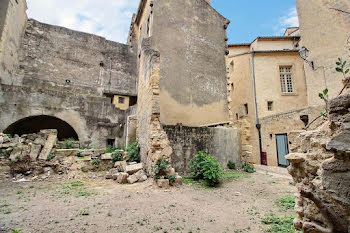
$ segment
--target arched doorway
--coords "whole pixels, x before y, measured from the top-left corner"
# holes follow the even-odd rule
[[[42,115],[37,116],[33,116],[21,119],[12,124],[6,129],[5,128],[4,133],[13,135],[16,134],[20,135],[33,133],[37,133],[43,129],[58,129],[58,140],[62,141],[69,138],[74,138],[75,140],[79,140],[78,136],[75,130],[66,122],[58,118],[52,116]]]

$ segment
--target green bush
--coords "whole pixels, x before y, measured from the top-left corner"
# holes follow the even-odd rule
[[[113,162],[122,161],[123,159],[123,152],[121,151],[114,151],[113,153],[112,151],[111,157]]]
[[[174,183],[176,180],[176,176],[174,175],[166,175],[164,178],[169,180],[169,182]]]
[[[0,157],[2,157],[6,159],[10,157],[10,153],[11,154],[13,149],[8,150],[0,149]]]
[[[231,170],[235,170],[236,169],[236,165],[233,161],[229,160],[227,164],[227,167]]]
[[[79,152],[75,155],[80,158],[86,157],[82,154],[80,153],[82,152]]]
[[[128,157],[130,162],[137,162],[139,163],[141,158],[140,158],[138,142],[133,142],[133,143],[128,146],[127,145],[126,152],[128,153]]]
[[[117,150],[119,149],[117,147],[109,146],[108,146],[105,151],[105,153],[112,153]]]
[[[158,179],[162,176],[165,176],[168,171],[169,162],[166,160],[162,158],[163,159],[159,159],[156,163],[152,169],[152,170],[154,174],[156,179]]]
[[[256,172],[253,166],[248,164],[244,162],[242,165],[242,169],[246,172],[248,173],[252,173]]]
[[[203,180],[210,186],[214,186],[219,183],[222,178],[223,172],[223,171],[220,165],[212,156],[208,155],[201,151],[199,151],[190,162],[190,171],[191,171],[194,178]]]

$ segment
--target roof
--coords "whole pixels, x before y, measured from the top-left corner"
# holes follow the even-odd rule
[[[260,40],[268,41],[279,40],[292,40],[290,39],[296,40],[294,39],[300,40],[300,36],[265,36],[261,37],[257,37],[253,42],[249,43],[244,43],[230,44],[227,46],[232,47],[249,46],[255,42],[255,41]]]

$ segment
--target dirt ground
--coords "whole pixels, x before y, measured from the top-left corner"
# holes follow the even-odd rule
[[[63,180],[53,179],[46,181],[22,183],[15,183],[8,181],[0,183],[0,232],[11,232],[12,229],[19,230],[23,233],[56,232],[94,232],[98,233],[109,232],[138,232],[142,233],[155,232],[194,232],[208,232],[212,233],[231,232],[235,233],[244,232],[263,232],[268,227],[260,221],[264,216],[271,212],[279,216],[293,213],[292,209],[286,212],[277,207],[274,203],[277,198],[287,195],[293,196],[297,188],[290,184],[291,179],[265,170],[261,170],[256,173],[248,175],[242,175],[238,178],[225,182],[218,188],[207,188],[191,183],[187,183],[180,187],[164,190],[154,187],[152,180],[132,185],[120,185],[111,180],[105,180],[101,178],[76,180]]]

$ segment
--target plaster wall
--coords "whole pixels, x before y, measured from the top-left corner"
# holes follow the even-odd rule
[[[179,123],[189,126],[197,126],[228,121],[227,96],[227,88],[225,56],[226,45],[225,38],[226,34],[224,26],[228,21],[218,13],[206,2],[202,0],[176,1],[168,0],[154,1],[153,16],[152,47],[161,53],[160,66],[160,119],[163,124],[169,124],[173,125]]]
[[[307,59],[314,62],[315,70],[305,63],[305,71],[307,79],[308,93],[308,105],[314,105],[323,104],[317,94],[327,87],[329,90],[329,98],[335,98],[343,87],[342,80],[342,75],[335,71],[336,63],[339,56],[346,60],[350,61],[350,2],[347,0],[339,0],[335,1],[331,0],[296,0],[296,4],[300,25],[300,31],[302,38],[302,45],[309,49],[310,53]]]
[[[129,108],[129,104],[130,100],[129,97],[125,96],[123,96],[115,95],[113,98],[113,102],[112,102],[115,107],[120,109],[123,110],[127,110]]]
[[[15,74],[18,67],[19,59],[19,50],[27,19],[26,11],[27,9],[26,0],[2,0],[0,4],[0,32],[1,30],[0,39],[0,83],[8,83],[11,78],[10,77]]]
[[[285,39],[275,39],[271,38],[267,39],[256,39],[251,45],[251,50],[253,51],[257,51],[276,50],[282,50],[286,49],[288,50],[292,50],[296,49],[296,45],[299,40],[299,38],[296,38],[294,39],[286,37]]]
[[[260,118],[275,114],[289,111],[307,106],[307,94],[306,83],[303,66],[304,64],[298,53],[284,52],[277,52],[275,53],[257,53],[255,56],[255,66],[256,90],[258,109],[258,114]],[[282,93],[280,77],[280,66],[292,66],[292,71],[293,93]],[[273,101],[272,111],[268,111],[268,101]]]

